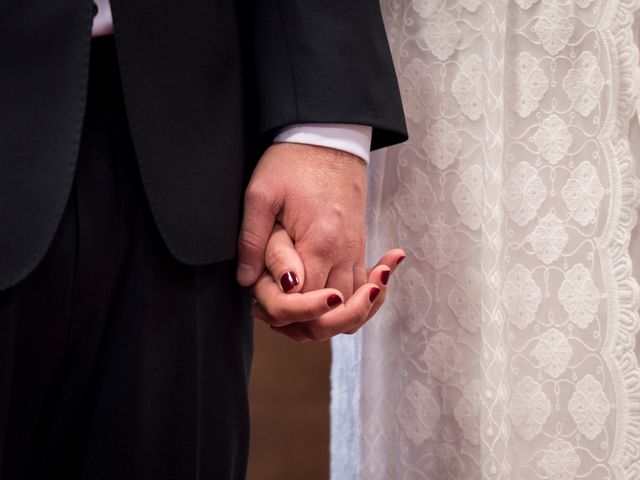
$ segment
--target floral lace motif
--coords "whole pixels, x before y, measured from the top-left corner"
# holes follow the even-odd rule
[[[440,416],[440,410],[437,404],[432,397],[429,389],[416,381],[413,381],[406,391],[397,409],[397,417],[399,422],[407,437],[413,441],[416,445],[420,445],[432,436],[433,430]]]
[[[553,213],[549,213],[543,218],[539,222],[527,239],[531,246],[535,255],[547,265],[558,259],[562,253],[569,239],[564,222]]]
[[[566,273],[558,294],[558,298],[564,308],[569,315],[569,320],[576,324],[579,328],[584,329],[588,328],[590,323],[595,319],[600,298],[599,292],[591,276],[591,272],[581,264],[579,263]]]
[[[581,465],[581,460],[572,444],[561,438],[555,438],[549,445],[548,449],[545,450],[544,455],[537,465],[542,468],[548,478],[555,480],[573,480],[575,477]]]
[[[526,376],[517,384],[513,393],[510,406],[510,415],[517,432],[526,440],[531,440],[541,432],[544,425],[551,412],[551,404],[545,393],[542,390],[541,384],[530,377]]]
[[[588,162],[581,162],[579,166],[572,171],[571,176],[562,190],[562,197],[569,211],[573,214],[571,218],[584,227],[591,222],[595,221],[597,210],[604,195],[604,189],[598,177],[598,174],[594,166]]]
[[[607,417],[610,411],[610,403],[605,394],[599,381],[595,379],[592,375],[588,374],[581,381],[576,384],[575,391],[568,405],[569,411],[577,426],[579,431],[585,435],[589,440],[593,440],[601,433]]]
[[[548,329],[540,336],[537,344],[532,354],[537,360],[542,370],[552,377],[557,379],[566,369],[573,354],[573,350],[567,339],[563,333],[555,328]]]
[[[503,198],[505,206],[511,218],[518,226],[522,227],[535,217],[539,208],[545,199],[547,194],[547,190],[535,169],[525,162],[520,162],[516,168],[512,171],[510,176],[505,185]]]
[[[543,158],[553,165],[557,164],[561,160],[565,157],[572,142],[572,137],[564,120],[554,113],[543,120],[540,126],[533,137],[533,141],[539,149]]]
[[[508,84],[508,89],[505,93],[512,106],[521,117],[526,117],[537,108],[540,100],[542,99],[548,88],[548,80],[542,68],[540,68],[540,62],[528,52],[521,52],[513,63],[513,67],[510,71],[510,84]]]
[[[582,116],[588,116],[599,103],[600,96],[605,83],[605,81],[600,69],[596,57],[590,52],[584,51],[577,60],[573,62],[572,67],[567,73],[563,80],[563,87],[568,97],[572,102],[572,107],[578,111]]]
[[[403,246],[409,256],[392,277],[388,300],[376,317],[357,334],[335,341],[332,480],[602,480],[640,480],[640,370],[633,348],[639,328],[640,290],[633,275],[629,247],[640,199],[639,165],[631,155],[629,131],[640,86],[640,71],[633,22],[639,0],[380,0],[410,128],[410,141],[374,155],[370,164],[369,259],[372,263],[391,246]],[[356,364],[347,352],[358,352]]]
[[[503,290],[503,301],[506,311],[508,320],[520,329],[524,329],[535,320],[535,316],[541,301],[541,293],[540,289],[532,277],[532,272],[520,264],[516,264],[512,270],[508,273]]]

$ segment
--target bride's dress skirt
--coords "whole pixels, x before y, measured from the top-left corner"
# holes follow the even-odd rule
[[[332,480],[434,480],[463,479],[636,480],[640,478],[640,372],[635,347],[639,323],[640,236],[635,226],[640,196],[640,138],[636,106],[640,81],[634,1],[564,0],[382,0],[387,30],[394,55],[410,131],[410,142],[376,154],[370,165],[369,260],[377,259],[388,247],[402,246],[409,256],[395,274],[384,310],[357,334],[334,339],[332,417]]]

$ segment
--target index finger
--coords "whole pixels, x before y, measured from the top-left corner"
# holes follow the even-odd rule
[[[277,331],[295,339],[300,337],[301,332],[307,339],[317,341],[324,341],[340,333],[346,332],[357,328],[367,321],[370,311],[382,289],[373,283],[367,283],[358,289],[349,300],[343,306],[325,314],[310,322],[273,327]]]

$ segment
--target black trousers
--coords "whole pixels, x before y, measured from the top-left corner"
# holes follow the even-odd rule
[[[251,359],[251,319],[243,313],[246,299],[234,279],[234,261],[192,268],[176,261],[167,250],[154,224],[143,190],[125,114],[113,38],[93,39],[87,109],[73,188],[62,221],[45,259],[29,277],[13,288],[0,292],[0,480],[53,479],[185,479],[242,479],[245,475],[248,447],[247,385]]]

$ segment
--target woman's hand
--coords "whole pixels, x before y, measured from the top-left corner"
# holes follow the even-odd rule
[[[376,266],[367,271],[367,283],[358,288],[345,303],[343,293],[336,289],[327,288],[301,293],[305,280],[305,268],[291,240],[284,229],[277,224],[269,240],[266,251],[265,264],[267,268],[253,287],[252,292],[256,300],[251,310],[252,316],[269,324],[272,329],[298,341],[324,341],[340,333],[354,333],[373,316],[384,302],[391,273],[405,257],[404,251],[396,248],[387,252]]]

